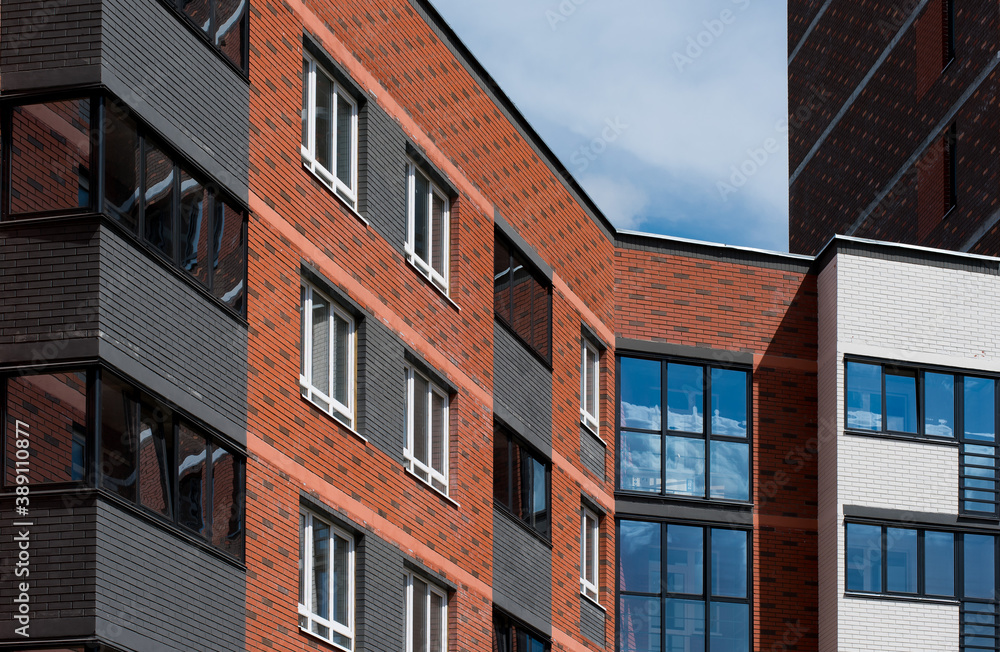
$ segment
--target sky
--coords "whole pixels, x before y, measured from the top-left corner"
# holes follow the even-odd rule
[[[610,220],[620,228],[787,252],[787,160],[786,5],[781,0],[431,0],[436,8]]]

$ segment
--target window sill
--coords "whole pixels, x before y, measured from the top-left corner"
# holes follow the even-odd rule
[[[322,187],[329,193],[350,213],[366,227],[370,226],[369,220],[359,213],[355,207],[351,205],[349,201],[345,199],[320,176],[310,168],[307,161],[303,158],[302,165],[303,169],[312,177],[319,182]]]
[[[411,259],[411,254],[406,253],[405,258],[408,265],[415,271],[422,280],[434,290],[452,307],[457,311],[461,312],[461,308],[456,302],[452,300],[448,293],[430,279]]]
[[[345,648],[332,642],[328,639],[323,638],[303,627],[299,626],[299,631],[313,639],[322,643],[327,647],[334,650],[345,652],[351,652],[350,648]]]
[[[342,421],[335,416],[318,405],[307,397],[302,395],[300,390],[300,398],[313,409],[332,421],[341,428],[345,430],[367,445],[369,440],[353,428]]]
[[[915,603],[947,605],[959,606],[961,602],[957,599],[949,598],[939,598],[911,595],[873,593],[869,593],[853,591],[845,591],[843,597],[853,599],[869,599],[904,602]]]
[[[953,447],[958,447],[962,444],[957,440],[953,438],[946,438],[930,437],[923,435],[877,431],[872,431],[849,429],[845,429],[843,434],[851,436],[864,437],[925,444]]]
[[[580,595],[581,598],[587,600],[591,604],[599,609],[607,615],[607,609],[596,600],[590,596],[585,594],[586,593],[581,592]]]
[[[421,478],[408,468],[404,467],[404,471],[410,476],[439,496],[442,499],[456,509],[460,509],[460,505],[457,502],[425,480]]]
[[[606,450],[608,446],[606,441],[590,426],[586,423],[581,420],[581,428],[589,434],[593,436]]]

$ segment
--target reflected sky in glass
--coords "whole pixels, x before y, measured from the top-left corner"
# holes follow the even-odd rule
[[[750,616],[749,605],[745,604],[723,603],[711,603],[710,623],[710,647],[713,652],[750,652],[750,633],[749,622]]]
[[[969,438],[993,441],[995,437],[995,381],[991,379],[979,378],[965,376],[964,381],[964,426],[965,436]]]
[[[700,601],[669,599],[665,601],[665,631],[668,651],[681,650],[685,651],[698,652],[704,649],[703,645],[698,645],[696,641],[703,640],[705,633],[705,604]]]
[[[954,596],[954,535],[949,532],[938,532],[928,531],[924,533],[925,583],[925,590],[927,594],[941,596]]]
[[[623,652],[661,652],[661,629],[660,598],[622,595],[619,602],[620,644],[619,649]],[[671,651],[676,648],[668,647]]]
[[[942,374],[930,372],[925,372],[924,377],[925,415],[925,434],[935,436],[954,437],[954,409],[955,405],[954,386],[954,377],[950,374]]]
[[[882,539],[880,526],[875,526],[855,524],[847,524],[847,547],[846,556],[847,578],[847,589],[854,591],[878,592],[882,591],[881,574],[881,549]]]
[[[661,525],[656,523],[622,520],[620,524],[620,570],[619,577],[621,590],[648,593],[659,593],[661,584],[660,569]]]
[[[711,472],[711,497],[745,501],[749,499],[749,445],[744,443],[715,440],[711,442],[710,466]]]
[[[637,433],[622,431],[621,436],[620,460],[621,466],[621,488],[630,491],[660,492],[662,481],[661,456],[662,436],[658,434]]]
[[[846,366],[847,382],[847,427],[851,429],[881,431],[881,414],[882,410],[881,389],[881,366],[865,364],[856,362],[847,362]]]
[[[621,408],[621,428],[659,430],[661,426],[661,403],[662,397],[661,372],[662,364],[658,361],[654,361],[623,357],[620,362]]]
[[[917,531],[911,529],[887,528],[886,537],[886,556],[887,590],[892,592],[917,593]]]
[[[686,432],[699,433],[703,432],[704,396],[703,386],[704,382],[703,367],[671,363],[667,365],[668,417],[668,429]]]
[[[747,596],[747,532],[738,530],[712,529],[711,534],[712,567],[711,572],[712,594],[716,596],[743,598]]]
[[[747,373],[743,371],[723,369],[711,369],[712,408],[712,434],[735,436],[745,436],[747,432]]]
[[[990,535],[982,535],[964,534],[964,597],[971,598],[993,599],[995,595],[994,546],[995,537]]]
[[[703,540],[704,532],[703,527],[697,527],[677,525],[668,525],[667,530],[667,591],[674,593],[680,593],[697,595],[702,593],[704,572],[703,568],[704,544]]]
[[[665,493],[672,494],[704,497],[705,493],[705,444],[704,440],[685,437],[665,436],[666,450],[666,479],[664,487]]]
[[[917,427],[916,374],[912,372],[904,372],[900,373],[886,372],[885,377],[885,410],[888,430],[897,432],[916,433]]]

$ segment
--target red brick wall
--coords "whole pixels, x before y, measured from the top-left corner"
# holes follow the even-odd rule
[[[621,248],[616,254],[616,311],[620,315],[616,335],[620,337],[718,349],[725,360],[725,352],[753,353],[752,424],[752,486],[754,503],[753,608],[755,650],[815,650],[817,633],[816,504],[816,279],[813,275],[770,268],[754,263],[740,264],[707,258]]]
[[[932,0],[910,27],[790,187],[789,247],[792,252],[815,253],[836,233],[846,233],[857,223],[853,236],[955,249],[961,248],[998,207],[998,166],[993,137],[998,127],[998,115],[993,101],[1000,75],[995,69],[963,104],[958,100],[993,61],[998,18],[995,6],[988,2],[956,3],[955,58],[944,70],[944,1]],[[791,116],[819,85],[830,97],[801,124],[793,119],[789,137],[790,171],[792,175],[909,15],[905,10],[915,4],[880,0],[858,0],[832,4],[789,68],[789,111]],[[928,154],[923,141],[936,136],[951,107],[957,107],[957,204],[945,220],[943,211],[928,211],[927,188],[919,189],[924,175],[917,163]],[[976,253],[1000,253],[986,241],[970,250]],[[802,9],[792,5],[790,15]],[[899,172],[903,176],[889,186]]]

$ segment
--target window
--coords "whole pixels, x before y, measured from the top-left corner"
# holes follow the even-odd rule
[[[529,629],[498,611],[494,611],[493,620],[493,644],[492,651],[497,652],[548,652],[550,648],[549,643],[540,636]]]
[[[878,433],[917,438],[958,440],[960,447],[960,510],[963,514],[995,517],[999,516],[1000,489],[997,485],[997,458],[996,433],[998,384],[995,378],[972,375],[941,369],[928,369],[852,360],[845,361],[846,384],[846,426],[848,431]]]
[[[744,370],[637,357],[621,357],[619,361],[619,455],[620,489],[655,494],[740,501],[748,501],[750,497],[749,403],[750,373]]]
[[[503,428],[498,426],[494,429],[494,499],[523,523],[547,539],[549,535],[549,465]]]
[[[436,586],[411,573],[404,575],[405,617],[405,652],[447,652],[447,594]]]
[[[246,48],[248,35],[247,12],[248,0],[174,0],[176,7],[194,28],[200,34],[240,70],[247,74],[247,53]]]
[[[496,229],[495,234],[494,267],[495,287],[495,315],[519,337],[526,345],[546,362],[550,362],[551,312],[551,299],[550,284],[541,274],[530,267],[525,257]]]
[[[600,355],[597,348],[585,338],[581,338],[581,392],[580,396],[581,410],[581,422],[595,433],[599,432],[599,421],[600,373],[599,365]]]
[[[408,469],[437,490],[448,495],[448,470],[449,396],[425,376],[411,367],[406,367],[406,416],[407,442],[404,455]]]
[[[300,513],[299,610],[299,628],[347,650],[353,650],[354,636],[354,540],[352,536],[309,511],[303,509]]]
[[[112,372],[97,368],[59,372],[17,375],[6,377],[6,487],[15,486],[19,460],[30,462],[31,483],[86,483],[120,499],[139,506],[149,513],[185,529],[197,537],[238,559],[243,558],[244,528],[245,460],[219,439],[178,412]],[[19,447],[17,440],[27,440],[28,448]]]
[[[306,53],[302,62],[302,144],[301,153],[304,166],[353,208],[357,206],[357,130],[358,106],[341,85]]]
[[[749,558],[749,533],[743,530],[664,523],[622,520],[619,524],[619,556],[617,576],[619,580],[619,650],[703,650],[707,652],[749,652],[751,631],[749,588],[751,584]]]
[[[411,160],[408,164],[408,183],[407,188],[408,210],[406,254],[409,260],[422,273],[444,292],[448,292],[450,228],[450,199]]]
[[[304,283],[301,287],[300,319],[301,354],[300,363],[300,384],[303,397],[350,428],[354,428],[355,338],[355,322],[352,316],[320,291]]]
[[[581,593],[595,601],[599,600],[599,524],[600,520],[596,513],[586,507],[581,507]]]

